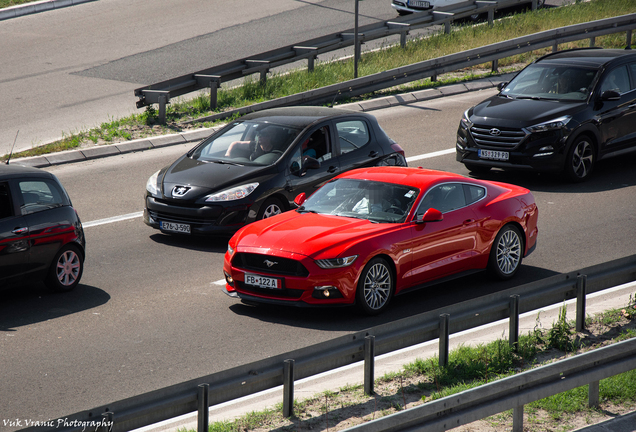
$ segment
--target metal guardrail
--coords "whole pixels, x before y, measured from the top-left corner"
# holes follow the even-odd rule
[[[355,29],[344,31],[301,42],[181,76],[133,90],[138,100],[135,105],[139,108],[153,104],[159,104],[160,117],[165,118],[165,105],[173,98],[203,89],[210,89],[210,99],[211,107],[215,108],[217,90],[222,83],[239,79],[252,74],[259,74],[261,81],[265,80],[268,72],[272,69],[307,59],[309,70],[313,70],[315,59],[319,55],[354,45]],[[450,33],[450,25],[453,21],[465,18],[478,13],[487,13],[489,22],[492,23],[495,9],[531,2],[533,10],[537,8],[537,0],[500,0],[496,1],[470,0],[458,4],[415,14],[396,18],[392,20],[367,25],[358,28],[358,46],[365,42],[399,34],[402,47],[406,42],[406,37],[411,30],[436,25],[445,25],[445,31]]]
[[[470,423],[507,410],[513,409],[513,432],[523,432],[523,406],[535,401],[589,384],[588,401],[589,406],[599,406],[599,380],[636,369],[636,339],[630,339],[531,370],[446,397],[406,410],[346,429],[347,432],[388,432],[408,430],[444,431]]]
[[[242,115],[247,113],[280,106],[316,104],[334,102],[340,97],[352,97],[430,77],[476,65],[492,62],[495,71],[499,59],[551,46],[556,52],[559,44],[590,38],[590,46],[594,45],[595,38],[603,35],[626,32],[626,47],[631,47],[632,30],[636,28],[636,13],[617,17],[588,22],[545,31],[437,58],[432,59],[328,86],[264,102],[200,118],[189,122],[221,120],[237,114]]]
[[[636,280],[636,254],[628,257],[576,271],[558,275],[531,283],[354,333],[297,350],[167,387],[119,401],[52,420],[50,424],[24,429],[29,432],[35,432],[55,430],[61,432],[81,431],[86,425],[108,424],[113,432],[126,431],[152,424],[198,410],[200,422],[205,423],[208,413],[208,407],[282,385],[285,385],[283,409],[293,409],[293,381],[365,360],[365,364],[372,365],[374,355],[379,355],[439,338],[440,350],[449,333],[455,333],[510,317],[513,324],[514,315],[538,309],[574,298],[585,299],[585,293],[591,293]],[[373,381],[373,368],[365,366],[365,390],[369,391]],[[586,283],[580,284],[584,274]],[[511,296],[516,296],[517,301],[511,301]]]

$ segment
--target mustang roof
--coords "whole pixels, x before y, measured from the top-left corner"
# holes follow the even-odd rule
[[[349,171],[338,176],[338,178],[350,178],[377,181],[400,184],[421,189],[425,189],[431,185],[442,181],[453,180],[472,181],[466,177],[459,174],[421,168],[401,167],[377,167],[363,168]]]

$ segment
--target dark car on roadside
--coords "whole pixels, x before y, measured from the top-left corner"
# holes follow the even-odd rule
[[[39,169],[17,165],[0,164],[0,289],[22,285],[35,281],[42,281],[50,288],[56,291],[70,291],[77,286],[83,274],[85,251],[85,239],[81,221],[66,191],[55,175]]]
[[[590,48],[559,51],[543,56],[519,72],[510,82],[499,84],[500,92],[466,111],[461,119],[457,134],[456,159],[474,173],[491,169],[563,172],[572,181],[584,181],[589,177],[599,160],[636,151],[636,52],[630,50]]]
[[[294,208],[294,197],[303,192],[309,195],[330,179],[343,172],[356,168],[375,166],[407,166],[403,149],[383,131],[374,116],[365,113],[326,107],[285,107],[254,112],[230,122],[175,161],[152,175],[146,185],[144,220],[146,224],[165,233],[203,235],[231,234],[247,223],[266,218]]]

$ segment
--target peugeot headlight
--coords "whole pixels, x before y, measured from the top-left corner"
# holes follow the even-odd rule
[[[155,195],[159,195],[159,189],[157,185],[158,177],[160,171],[157,171],[149,178],[146,185],[146,189],[150,194]]]
[[[543,132],[562,128],[566,126],[572,117],[567,115],[552,120],[535,125],[528,127],[527,126],[527,130],[532,133]]]
[[[212,202],[229,201],[238,200],[246,197],[249,195],[258,187],[259,183],[252,183],[243,185],[224,190],[207,196],[205,199],[206,202]]]
[[[352,264],[356,259],[359,256],[357,255],[347,257],[343,258],[327,259],[315,260],[316,264],[320,267],[324,269],[339,268],[346,267]]]

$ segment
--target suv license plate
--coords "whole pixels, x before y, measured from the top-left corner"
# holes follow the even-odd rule
[[[509,152],[502,151],[498,151],[486,150],[479,149],[478,152],[478,156],[483,159],[489,159],[505,161],[509,160]]]
[[[418,0],[409,2],[409,5],[414,7],[429,8],[430,8],[430,2],[428,1],[416,1]]]
[[[191,229],[190,225],[186,224],[168,222],[160,221],[160,229],[166,231],[180,233],[189,234],[191,233]]]
[[[272,278],[254,274],[245,274],[244,279],[245,277],[245,283],[249,285],[257,286],[261,288],[276,289],[281,289],[282,287],[281,280],[276,278]]]

